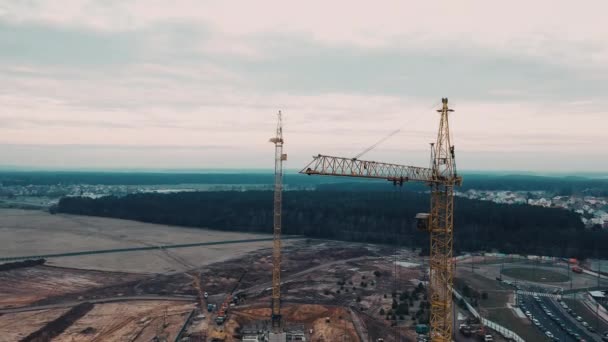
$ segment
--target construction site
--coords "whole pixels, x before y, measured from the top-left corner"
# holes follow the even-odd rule
[[[2,290],[0,328],[17,327],[3,337],[7,340],[102,341],[135,340],[224,341],[395,341],[417,339],[412,327],[419,321],[433,341],[449,341],[452,333],[451,287],[452,281],[452,187],[461,183],[455,169],[454,150],[449,135],[447,98],[443,100],[438,138],[431,148],[431,168],[413,167],[364,161],[354,158],[341,158],[319,155],[301,172],[307,174],[375,178],[385,179],[399,186],[411,181],[426,182],[433,190],[431,212],[417,216],[419,228],[432,233],[431,255],[425,267],[414,251],[406,252],[388,247],[310,240],[282,241],[281,232],[283,163],[288,159],[282,148],[284,144],[281,111],[275,134],[270,140],[275,148],[274,223],[271,248],[255,248],[242,255],[202,265],[183,253],[186,249],[159,248],[155,255],[175,266],[160,273],[128,273],[129,268],[117,267],[122,272],[114,272],[104,263],[101,269],[81,264],[74,268],[57,259],[30,258],[28,262],[15,261],[4,265],[6,270],[0,273]],[[14,225],[22,225],[20,218],[17,212]],[[120,242],[131,241],[126,235],[120,235]],[[88,253],[84,252],[78,258],[86,258]],[[135,240],[147,246],[151,243]]]
[[[45,340],[68,341],[271,341],[390,341],[413,340],[450,341],[453,330],[452,295],[451,291],[453,275],[452,248],[453,188],[462,182],[455,168],[455,153],[449,134],[447,99],[443,99],[437,141],[431,144],[431,163],[429,167],[415,167],[360,160],[361,155],[373,149],[375,144],[354,158],[331,157],[319,154],[302,170],[302,174],[384,179],[398,187],[408,182],[423,182],[431,188],[431,209],[416,216],[419,229],[431,233],[431,254],[429,258],[418,257],[415,250],[406,251],[392,247],[282,237],[282,220],[283,164],[285,160],[282,115],[279,111],[275,135],[269,140],[275,146],[274,223],[271,237],[230,240],[202,243],[205,247],[187,248],[130,238],[128,233],[112,235],[106,231],[95,237],[111,241],[111,247],[124,247],[104,251],[61,254],[45,254],[35,247],[37,254],[22,262],[23,257],[5,259],[10,262],[0,274],[2,314],[0,324],[3,329],[19,322],[18,329],[12,329],[6,340],[39,341]],[[100,260],[115,252],[138,255],[149,260],[128,258],[131,265],[116,264],[114,268]],[[224,254],[202,256],[200,250],[220,250],[208,244],[226,244]],[[146,247],[150,252],[115,245],[133,242]],[[28,229],[17,212],[13,212],[13,224]],[[80,226],[87,219],[64,215],[63,220],[70,220]],[[88,224],[94,229],[105,224],[97,218]],[[159,261],[150,265],[148,252]],[[147,263],[151,269],[139,268],[136,263]],[[61,232],[81,235],[81,229]],[[70,264],[76,253],[80,264]],[[240,249],[240,255],[230,252],[235,248]],[[158,268],[161,262],[172,266]],[[191,241],[190,230],[185,240]],[[244,249],[229,244],[242,244]]]
[[[0,341],[236,341],[259,342],[314,341],[393,341],[542,341],[548,335],[534,328],[526,318],[524,297],[547,293],[560,299],[569,281],[572,304],[590,302],[584,292],[595,285],[599,288],[608,284],[600,275],[584,274],[580,266],[571,267],[559,260],[538,264],[500,257],[470,254],[455,256],[453,252],[453,191],[462,181],[456,170],[455,149],[450,139],[448,114],[452,112],[445,97],[439,112],[439,132],[431,146],[429,167],[414,167],[358,159],[387,137],[352,158],[318,155],[299,172],[311,176],[335,176],[386,180],[386,186],[403,186],[410,181],[428,185],[430,197],[430,212],[416,214],[417,229],[430,235],[430,255],[424,257],[421,248],[324,240],[282,235],[283,163],[287,161],[281,111],[271,142],[274,146],[273,228],[266,234],[226,232],[159,225],[123,220],[38,212],[34,214],[20,210],[2,210],[0,217],[0,241],[19,241],[19,246],[10,243],[5,246],[0,273]],[[60,227],[45,231],[46,226]]]

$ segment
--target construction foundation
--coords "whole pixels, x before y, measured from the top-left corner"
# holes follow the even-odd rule
[[[282,333],[270,333],[269,336],[269,342],[287,342],[287,334],[284,332],[280,332]]]

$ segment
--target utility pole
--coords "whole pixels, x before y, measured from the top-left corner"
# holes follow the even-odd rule
[[[570,280],[570,290],[572,290],[573,284],[573,282],[571,272],[571,264],[569,259],[567,262],[568,272],[568,276]]]
[[[282,199],[283,177],[282,162],[287,160],[287,155],[283,153],[283,143],[284,143],[282,131],[282,114],[279,110],[275,137],[271,138],[270,142],[274,143],[275,147],[275,173],[274,196],[273,234],[273,268],[272,291],[272,311],[271,315],[272,327],[272,332],[277,334],[281,333],[282,326],[280,309],[281,305],[281,295],[280,291],[281,279],[280,275],[281,271],[281,243]]]
[[[472,249],[477,250],[478,250],[477,238],[478,234],[477,233],[478,227],[476,223],[474,226],[474,232],[473,239],[475,247]],[[471,272],[473,275],[474,271],[474,260],[475,254],[478,252],[471,252]]]
[[[600,287],[601,267],[601,263],[603,261],[598,257],[597,281],[597,288],[599,291]],[[596,300],[596,330],[599,331],[599,301]],[[598,255],[597,251],[596,253],[596,257]]]

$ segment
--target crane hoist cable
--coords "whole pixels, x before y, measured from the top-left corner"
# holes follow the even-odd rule
[[[354,159],[358,159],[362,156],[369,152],[384,142],[400,132],[407,124],[403,124],[401,127],[391,132],[379,140],[375,143],[368,147],[364,150],[352,158]],[[430,108],[434,108],[438,106],[442,102],[438,102],[433,104]],[[418,121],[416,120],[415,120],[410,123],[410,126],[412,126]],[[420,116],[417,117],[420,118]]]
[[[378,141],[361,152],[354,157],[354,159],[358,159],[359,158],[379,145],[390,138],[391,137],[395,135],[401,131],[401,129],[396,129],[398,130],[393,131]]]

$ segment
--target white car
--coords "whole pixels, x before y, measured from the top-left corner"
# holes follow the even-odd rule
[[[545,333],[547,337],[552,338],[553,338],[553,334],[549,331],[548,331]]]

